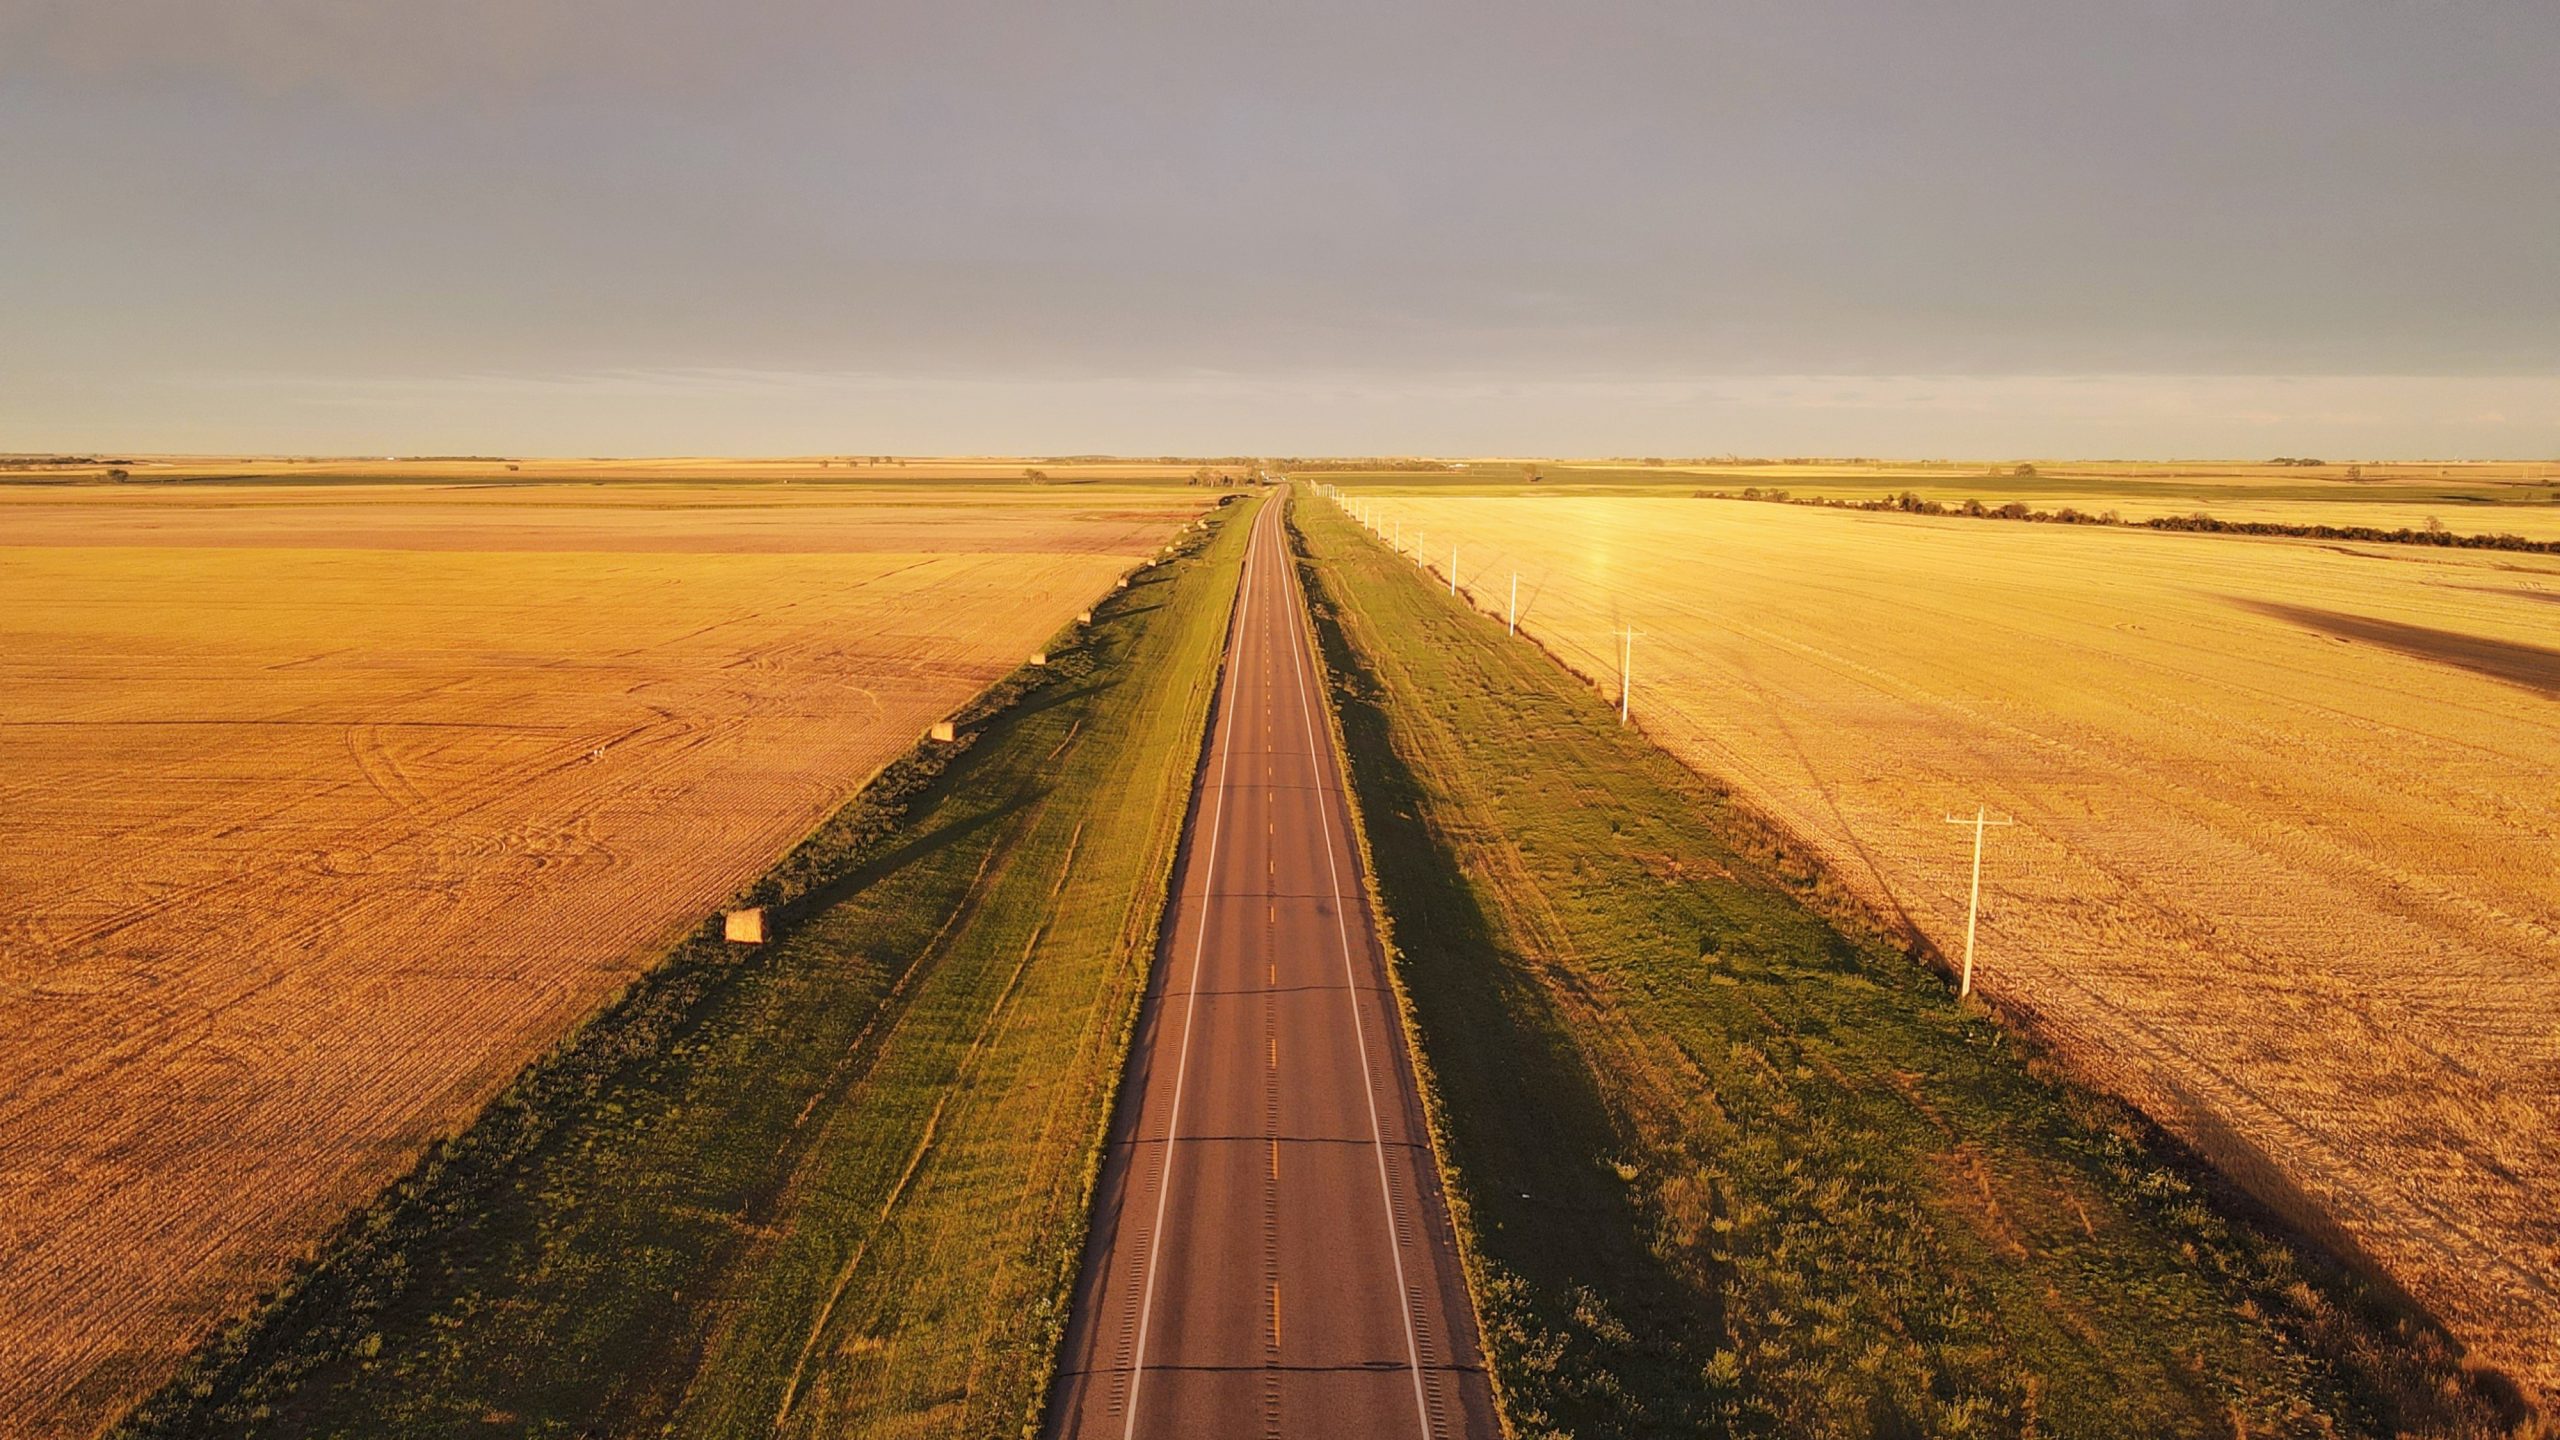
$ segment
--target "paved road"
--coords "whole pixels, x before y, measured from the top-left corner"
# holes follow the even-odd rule
[[[1209,756],[1195,792],[1173,910],[1140,1021],[1046,1426],[1058,1437],[1496,1437],[1499,1428],[1415,1084],[1348,832],[1342,783],[1276,503],[1269,503],[1251,536]]]

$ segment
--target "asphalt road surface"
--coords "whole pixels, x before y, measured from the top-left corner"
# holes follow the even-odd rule
[[[1265,505],[1250,539],[1208,756],[1193,801],[1172,913],[1139,1023],[1046,1425],[1058,1437],[1497,1437],[1491,1392],[1416,1086],[1348,829],[1342,776],[1276,502]]]

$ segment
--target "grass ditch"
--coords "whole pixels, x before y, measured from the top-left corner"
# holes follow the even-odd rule
[[[1066,1310],[1108,1114],[1168,887],[1243,552],[1242,504],[1098,605],[1094,620],[959,714],[960,740],[907,753],[732,903],[767,905],[777,938],[752,950],[725,944],[716,915],[510,1085],[467,1130],[431,1148],[411,1174],[347,1219],[293,1275],[110,1432],[127,1439],[222,1436],[1005,1434],[1034,1425]]]
[[[1422,1055],[1483,1322],[1514,1427],[1521,1435],[2053,1436],[2500,1435],[2522,1422],[2511,1395],[2462,1367],[2454,1344],[2389,1292],[2279,1228],[2129,1109],[2076,1087],[1890,936],[1841,912],[1838,891],[1754,815],[1644,739],[1536,649],[1442,592],[1327,506],[1299,509],[1297,535],[1395,957]]]

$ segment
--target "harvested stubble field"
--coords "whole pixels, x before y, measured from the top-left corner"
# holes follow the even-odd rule
[[[1010,489],[810,494],[754,489],[217,489],[0,489],[0,939],[0,1434],[48,1436],[90,1432],[168,1373],[180,1354],[351,1207],[477,1110],[517,1068],[837,805],[927,724],[1009,669],[1197,508],[1178,494]]]
[[[1694,500],[1372,495],[1439,568],[1456,542],[1461,582],[1481,607],[1500,613],[1516,566],[1526,633],[1614,693],[1619,625],[1636,627],[1634,713],[1648,731],[1817,849],[1830,870],[1953,955],[1963,944],[1969,836],[1944,820],[1983,803],[2019,822],[1990,835],[1979,983],[2092,1076],[2137,1103],[2299,1224],[2379,1266],[2473,1345],[2478,1358],[2548,1392],[2560,1374],[2560,1006],[2549,981],[2560,961],[2560,651],[2551,648],[2560,560],[1931,519]]]
[[[2453,536],[2512,534],[2531,541],[2560,541],[2560,462],[2489,462],[2307,466],[2233,463],[1854,461],[1631,462],[1494,460],[1441,471],[1368,471],[1318,475],[1350,485],[1522,489],[1590,495],[1686,497],[1700,491],[1782,493],[1800,502],[1819,499],[1855,504],[1885,500],[1906,493],[1959,510],[1969,499],[1995,509],[2012,501],[2046,513],[2072,508],[2090,517],[2115,513],[2128,523],[2206,515],[2223,522],[2425,531],[2433,521]]]

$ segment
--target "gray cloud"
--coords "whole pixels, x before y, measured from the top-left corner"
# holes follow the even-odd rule
[[[0,386],[104,394],[142,378],[219,370],[385,377],[727,369],[923,376],[1269,375],[1277,408],[1291,375],[1362,369],[1414,378],[1499,375],[1527,385],[1738,374],[2560,375],[2560,245],[2560,8],[2432,3],[1850,3],[992,4],[499,0],[0,0],[0,327],[48,343],[0,352]],[[1627,449],[1556,409],[1550,449]],[[768,422],[695,396],[705,432],[734,412],[740,449]]]
[[[311,91],[362,103],[420,103],[470,94],[523,95],[547,81],[607,79],[619,84],[678,82],[706,65],[724,69],[741,58],[740,29],[773,12],[756,7],[681,4],[655,0],[429,0],[424,3],[371,3],[367,0],[13,0],[0,10],[0,71],[61,70],[101,83],[201,77],[269,96]]]
[[[442,453],[463,433],[487,451],[542,454],[1235,452],[1676,453],[1704,448],[1750,453],[1938,456],[2252,456],[2313,450],[2335,458],[2548,456],[2560,450],[2550,403],[2560,384],[2549,377],[2033,375],[2029,376],[1643,375],[1530,380],[1503,374],[1177,370],[1048,374],[788,371],[707,368],[381,375],[229,371],[0,394],[0,434],[42,416],[69,448],[231,452]],[[126,414],[149,412],[155,444],[134,447]],[[1556,446],[1557,435],[1604,435],[1613,445]],[[279,424],[296,438],[288,448],[273,444]]]

